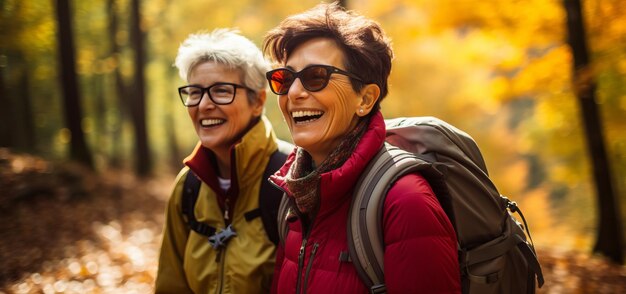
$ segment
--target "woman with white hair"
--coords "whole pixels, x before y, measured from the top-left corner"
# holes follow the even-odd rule
[[[285,155],[278,151],[280,141],[276,138],[269,120],[263,115],[266,96],[265,72],[269,69],[269,65],[256,45],[236,31],[228,29],[217,29],[210,33],[191,34],[180,46],[175,63],[181,77],[188,84],[178,89],[181,101],[186,108],[200,140],[191,154],[183,161],[185,166],[178,175],[167,208],[165,225],[155,289],[155,293],[267,293],[271,284],[275,260],[276,218],[277,207],[282,193],[266,184],[269,173],[275,171],[284,161]]]

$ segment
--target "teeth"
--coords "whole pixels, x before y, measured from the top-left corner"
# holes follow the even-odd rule
[[[292,112],[292,117],[297,118],[308,116],[320,116],[324,113],[321,111],[296,111]]]
[[[302,123],[306,123],[314,121],[320,118],[324,113],[323,111],[295,111],[291,113],[291,114],[295,123],[299,124]]]
[[[201,121],[201,125],[204,126],[212,126],[224,123],[226,121],[222,119],[204,119],[202,120]]]

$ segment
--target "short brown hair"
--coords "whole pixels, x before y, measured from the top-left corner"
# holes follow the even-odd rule
[[[345,69],[361,78],[366,83],[373,83],[379,85],[381,92],[376,107],[377,108],[382,100],[388,94],[388,84],[387,80],[391,70],[391,62],[393,55],[390,41],[378,23],[355,13],[356,12],[346,10],[335,2],[331,4],[320,4],[311,9],[301,13],[290,16],[284,20],[276,27],[268,32],[264,40],[263,47],[265,54],[277,62],[284,63],[290,55],[298,46],[311,39],[321,37],[333,39],[339,45],[345,56]],[[360,92],[364,85],[356,80],[351,79],[352,87],[356,92]]]

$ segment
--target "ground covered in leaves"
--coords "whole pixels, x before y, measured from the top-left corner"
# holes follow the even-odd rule
[[[0,294],[9,293],[152,293],[161,235],[165,202],[172,185],[173,175],[140,180],[127,172],[119,171],[95,174],[79,166],[68,164],[54,164],[32,156],[11,154],[7,149],[0,149]],[[605,261],[582,252],[539,248],[538,252],[547,284],[537,293],[626,293],[626,268]]]

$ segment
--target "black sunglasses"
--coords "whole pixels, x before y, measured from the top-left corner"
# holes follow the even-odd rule
[[[329,82],[330,76],[334,73],[345,75],[358,81],[363,82],[363,80],[353,74],[330,65],[310,65],[298,72],[296,72],[288,68],[280,68],[272,70],[266,73],[266,77],[269,82],[271,91],[278,95],[286,95],[294,81],[299,78],[305,89],[311,92],[316,92],[325,88]]]

